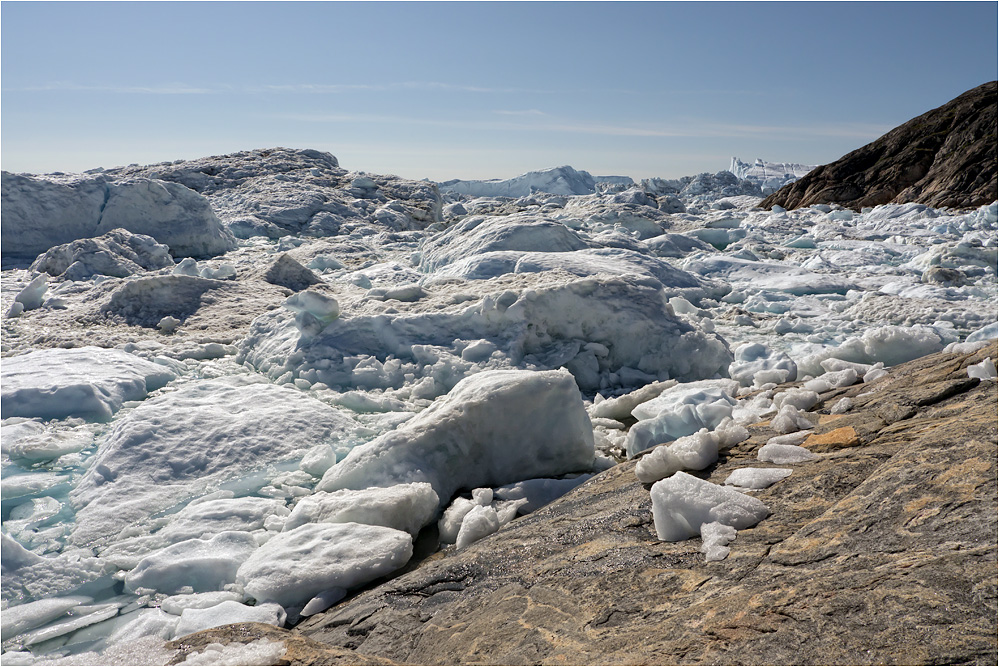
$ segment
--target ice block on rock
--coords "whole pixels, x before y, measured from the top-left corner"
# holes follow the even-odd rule
[[[797,445],[769,443],[761,448],[758,453],[758,460],[778,464],[788,464],[809,461],[818,459],[819,457],[805,448]]]
[[[351,589],[397,570],[408,562],[413,552],[412,537],[407,533],[390,528],[349,523],[327,524],[305,524],[291,531],[277,534],[252,554],[237,571],[237,582],[243,586],[245,593],[260,602],[275,602],[286,607],[306,604],[319,593],[336,588]]]
[[[276,604],[258,604],[254,606],[249,606],[231,600],[206,609],[185,609],[181,615],[174,634],[175,638],[210,628],[236,623],[263,623],[280,627],[284,625],[286,614],[283,608]]]
[[[792,469],[778,468],[754,468],[741,468],[734,471],[726,478],[725,484],[748,489],[764,489],[787,477],[792,473]]]
[[[651,492],[654,523],[658,538],[663,541],[678,542],[699,535],[703,524],[717,522],[739,530],[754,526],[769,515],[769,510],[763,502],[733,489],[713,484],[683,472],[678,473],[653,485]]]
[[[415,536],[421,528],[432,521],[438,509],[439,499],[429,483],[417,482],[382,488],[373,488],[361,490],[341,490],[330,493],[319,491],[300,500],[285,523],[283,531],[287,532],[307,523],[356,523],[389,527],[408,532]]]

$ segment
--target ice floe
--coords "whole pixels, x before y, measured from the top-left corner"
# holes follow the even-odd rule
[[[79,543],[106,542],[132,523],[208,492],[213,484],[239,481],[241,477],[272,464],[300,460],[309,449],[322,443],[331,444],[350,438],[356,422],[345,414],[299,392],[264,383],[236,379],[196,383],[141,404],[115,424],[111,432],[101,444],[91,465],[73,491],[72,500],[78,508],[74,539]]]
[[[177,377],[169,367],[149,362],[126,352],[92,347],[84,348],[39,350],[5,360],[2,367],[2,413],[4,418],[15,416],[56,419],[74,416],[101,421],[108,421],[126,401],[140,400]]]

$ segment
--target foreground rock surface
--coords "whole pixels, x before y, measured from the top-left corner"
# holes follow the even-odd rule
[[[916,202],[935,207],[967,208],[988,204],[997,199],[997,82],[990,82],[965,93],[946,104],[909,121],[869,144],[846,155],[833,163],[817,168],[799,180],[784,187],[761,202],[760,206],[767,209],[777,205],[790,209],[805,207],[815,204],[838,204],[858,211],[863,207],[883,204]]]
[[[708,563],[700,552],[700,539],[668,544],[655,539],[648,487],[637,482],[633,462],[618,465],[585,483],[565,497],[461,551],[447,550],[428,559],[409,572],[352,598],[288,631],[239,625],[210,631],[213,642],[238,628],[239,641],[266,636],[305,650],[292,664],[369,664],[378,659],[421,664],[946,664],[994,664],[997,656],[996,623],[996,382],[968,378],[967,366],[998,352],[995,342],[973,354],[935,354],[898,366],[879,382],[829,390],[815,410],[822,420],[809,444],[820,460],[792,465],[791,476],[755,494],[773,513],[754,528],[740,531],[727,559]],[[751,428],[751,439],[723,452],[718,463],[697,475],[719,484],[734,470],[759,464],[754,455],[773,433],[763,422]],[[855,408],[844,415],[824,414],[845,395],[852,398]],[[177,641],[189,646],[206,640],[203,632]],[[331,647],[326,654],[314,642]]]
[[[168,643],[165,648],[178,651],[168,664],[179,664],[185,662],[190,655],[202,652],[213,644],[246,644],[259,640],[280,641],[284,643],[286,650],[280,664],[301,665],[392,665],[397,663],[378,657],[360,655],[353,651],[326,645],[301,635],[261,623],[240,623],[202,631]]]

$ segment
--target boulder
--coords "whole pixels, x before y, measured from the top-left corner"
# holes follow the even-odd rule
[[[282,253],[261,276],[267,282],[287,288],[297,292],[323,282],[323,280],[312,271],[291,257],[286,253]]]

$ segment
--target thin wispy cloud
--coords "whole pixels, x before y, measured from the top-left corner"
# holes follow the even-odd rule
[[[73,92],[103,92],[125,94],[311,94],[319,95],[359,92],[396,92],[400,91],[451,92],[460,92],[482,94],[554,94],[566,92],[547,89],[456,84],[433,81],[413,81],[357,84],[322,83],[262,84],[235,84],[221,83],[208,86],[196,86],[179,83],[133,85],[95,84],[58,81],[44,84],[3,89],[8,92],[45,92],[50,91]]]
[[[298,122],[344,124],[350,123],[433,126],[481,130],[498,130],[567,133],[586,135],[662,138],[749,138],[784,139],[818,137],[837,137],[869,139],[879,136],[891,128],[883,125],[863,124],[818,124],[793,126],[734,124],[686,121],[643,125],[622,125],[590,122],[568,119],[558,119],[542,112],[529,112],[493,112],[509,117],[508,122],[494,119],[466,120],[389,115],[347,114],[278,114],[275,118]]]
[[[494,110],[493,113],[499,115],[527,117],[536,116],[546,116],[546,113],[537,109],[528,109],[526,110]]]
[[[210,94],[218,91],[214,89],[178,83],[127,86],[107,84],[82,84],[70,82],[54,82],[47,84],[10,89],[4,88],[5,92],[15,91],[32,92],[45,92],[49,91],[64,92],[104,92],[109,93],[155,95],[189,95]]]
[[[854,138],[877,137],[890,130],[892,126],[880,124],[850,123],[825,123],[793,126],[734,124],[719,124],[714,126],[718,134],[709,136],[739,136],[768,138],[810,136]]]
[[[330,84],[324,83],[266,84],[236,87],[226,86],[225,90],[229,92],[260,93],[325,94],[336,94],[352,92],[434,91],[479,93],[488,94],[506,94],[537,93],[545,91],[505,87],[493,87],[453,84],[431,81],[408,81],[367,84]]]

